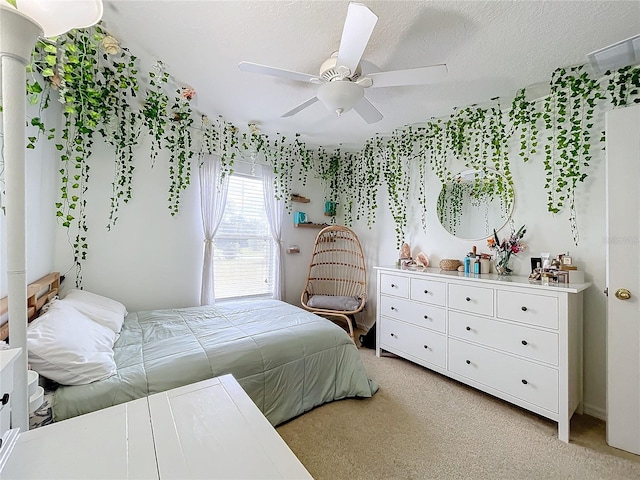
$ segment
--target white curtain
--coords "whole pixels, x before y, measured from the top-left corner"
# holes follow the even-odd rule
[[[200,178],[201,211],[204,237],[204,256],[201,289],[201,305],[211,305],[215,303],[214,282],[214,237],[219,226],[225,209],[229,179],[229,175],[221,176],[221,161],[218,155],[213,154],[204,156],[199,170]]]
[[[284,300],[284,260],[282,254],[282,228],[284,209],[284,201],[276,199],[274,189],[274,175],[272,169],[267,166],[262,166],[262,175],[264,200],[267,217],[270,228],[270,232],[275,243],[275,265],[273,294],[275,299]]]

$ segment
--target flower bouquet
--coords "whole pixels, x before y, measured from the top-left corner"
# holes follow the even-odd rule
[[[499,275],[510,275],[512,271],[510,264],[511,256],[516,255],[526,249],[526,244],[522,240],[526,232],[525,224],[515,233],[512,233],[508,239],[503,239],[501,243],[494,228],[493,236],[486,240],[489,248],[496,251],[496,270]]]

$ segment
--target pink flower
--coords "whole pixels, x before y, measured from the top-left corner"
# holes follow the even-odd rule
[[[189,100],[189,101],[193,99],[196,94],[195,90],[189,87],[182,87],[181,91],[181,95],[183,99]]]
[[[526,232],[524,224],[516,233],[512,233],[508,239],[503,239],[501,243],[498,238],[495,229],[493,236],[487,240],[487,244],[490,249],[511,254],[516,254],[526,250],[526,244],[521,240]]]

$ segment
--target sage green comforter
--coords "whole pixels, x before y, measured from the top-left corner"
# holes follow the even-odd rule
[[[272,300],[253,300],[222,303],[212,306],[130,313],[126,318],[120,336],[114,346],[117,373],[108,379],[81,386],[60,386],[55,392],[52,403],[53,419],[57,421],[231,372],[274,427],[323,403],[348,397],[371,397],[377,390],[377,385],[369,379],[354,344],[341,328],[330,321],[283,302]]]

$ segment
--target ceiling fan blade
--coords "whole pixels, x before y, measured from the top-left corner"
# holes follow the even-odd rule
[[[369,124],[371,124],[380,121],[384,116],[364,97],[354,106],[354,110]]]
[[[416,85],[431,84],[443,81],[447,75],[447,68],[445,64],[402,70],[371,73],[367,75],[373,82],[370,88]]]
[[[378,19],[376,15],[364,5],[356,3],[349,3],[347,15],[344,26],[337,59],[337,66],[344,66],[348,68],[353,75],[356,70],[369,40]]]
[[[289,117],[294,115],[318,101],[318,98],[315,96],[282,115],[281,117]]]
[[[322,81],[319,77],[303,73],[257,64],[243,61],[238,64],[239,69],[247,72],[279,77],[308,83],[321,83]]]

